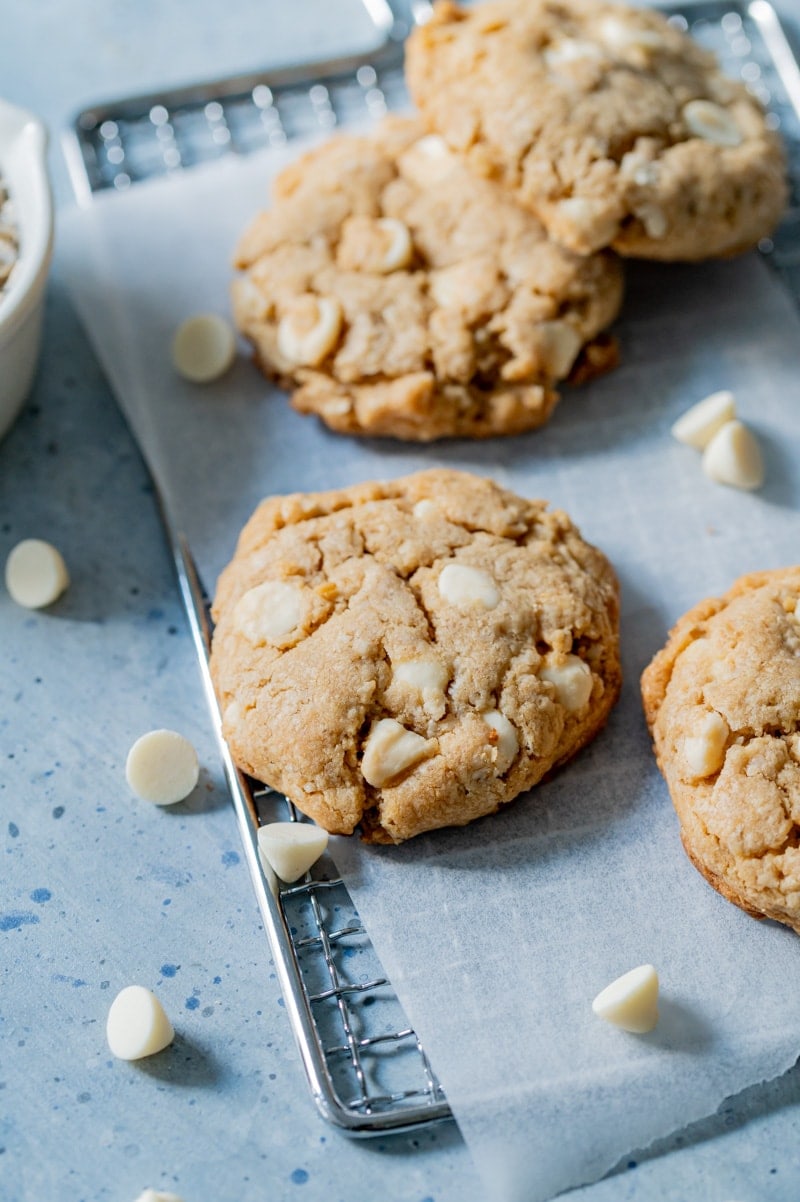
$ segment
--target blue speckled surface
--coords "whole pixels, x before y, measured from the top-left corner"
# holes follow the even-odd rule
[[[48,297],[43,359],[34,394],[0,451],[0,560],[21,537],[46,537],[63,550],[73,585],[50,611],[29,614],[0,593],[0,818],[4,855],[0,884],[0,1194],[1,1202],[132,1202],[147,1185],[172,1190],[189,1202],[249,1202],[266,1198],[430,1202],[472,1202],[481,1195],[467,1153],[452,1124],[406,1139],[353,1143],[327,1128],[313,1110],[286,1021],[221,776],[189,637],[145,470],[68,302],[56,263]],[[56,134],[73,111],[90,100],[368,45],[372,34],[357,0],[228,0],[223,12],[209,0],[126,3],[122,0],[0,0],[0,93],[41,113]],[[752,1090],[691,1131],[665,1142],[661,1156],[638,1158],[607,1180],[572,1195],[588,1202],[708,1200],[712,1202],[795,1202],[800,1194],[800,1075],[796,1071],[769,1086]],[[204,766],[199,787],[186,802],[165,810],[133,801],[124,782],[124,761],[133,739],[154,726],[173,727],[193,740]],[[168,1051],[136,1065],[113,1060],[105,1043],[104,1020],[115,992],[134,981],[157,991],[178,1033]],[[69,188],[57,144],[52,146],[53,175],[58,204],[69,203]],[[779,9],[797,19],[796,0],[782,0]]]

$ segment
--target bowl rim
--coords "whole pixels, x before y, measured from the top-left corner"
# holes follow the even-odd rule
[[[0,172],[13,200],[20,189],[14,183],[23,178],[35,201],[30,211],[17,212],[23,243],[23,249],[7,290],[0,300],[0,339],[5,341],[12,330],[25,319],[30,309],[39,299],[40,286],[46,277],[52,255],[54,218],[52,197],[46,161],[48,137],[44,123],[29,111],[0,98]]]

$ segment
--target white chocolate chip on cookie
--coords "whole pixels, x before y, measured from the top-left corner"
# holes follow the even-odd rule
[[[8,557],[5,570],[5,583],[10,596],[20,606],[33,609],[43,608],[50,605],[63,593],[70,583],[67,568],[61,553],[48,542],[38,539],[25,539],[14,547]]]
[[[421,657],[413,660],[399,661],[393,665],[393,679],[407,686],[417,692],[422,696],[433,694],[439,695],[443,694],[449,679],[448,671],[437,659]]]
[[[337,298],[306,293],[294,300],[278,325],[277,338],[279,354],[292,366],[318,366],[337,344],[341,332],[343,316],[341,305]]]
[[[398,157],[398,165],[400,174],[414,183],[426,187],[433,181],[445,177],[454,166],[454,157],[443,137],[431,133],[417,140]]]
[[[157,997],[143,986],[132,985],[123,989],[115,998],[109,1010],[106,1028],[107,1041],[113,1055],[122,1060],[132,1061],[156,1054],[168,1046],[174,1038],[174,1030]]]
[[[363,778],[378,789],[396,778],[428,755],[431,741],[405,728],[394,719],[380,719],[372,728],[365,745],[361,768]]]
[[[174,731],[159,728],[142,735],[130,748],[126,761],[126,780],[133,793],[142,800],[164,806],[171,805],[185,799],[196,787],[199,777],[199,764],[195,749],[188,739]]]
[[[387,245],[384,256],[380,265],[380,270],[384,273],[388,273],[405,268],[409,265],[413,252],[413,245],[409,229],[403,222],[393,218],[382,218],[377,220],[376,224],[387,238]]]
[[[179,374],[194,383],[209,383],[221,377],[232,365],[236,352],[235,334],[229,323],[217,314],[199,314],[189,318],[180,325],[174,335],[171,349],[173,365]]]
[[[479,606],[488,610],[496,607],[500,600],[500,594],[495,582],[488,572],[462,564],[449,563],[445,566],[439,576],[438,583],[438,591],[444,600],[463,609]]]
[[[561,66],[568,66],[573,63],[603,57],[599,46],[590,40],[567,37],[550,44],[543,52],[543,57],[549,69],[557,71]]]
[[[577,196],[572,196],[558,201],[554,207],[555,226],[558,227],[558,217],[562,216],[568,226],[573,228],[583,237],[589,240],[592,249],[598,249],[611,243],[618,232],[619,224],[617,217],[608,213],[606,201]]]
[[[422,520],[427,520],[437,515],[439,511],[435,503],[429,499],[422,499],[415,504],[412,511],[415,517]]]
[[[508,718],[499,710],[495,709],[483,712],[481,716],[483,720],[497,736],[495,765],[498,774],[504,774],[511,765],[516,756],[519,749],[519,741],[515,728]]]
[[[751,430],[739,420],[731,420],[722,425],[705,448],[702,463],[704,473],[716,482],[749,491],[760,488],[764,480],[764,464],[758,440]]]
[[[591,669],[581,658],[571,653],[561,658],[548,657],[538,674],[540,678],[553,684],[555,688],[557,701],[570,712],[577,712],[587,704],[591,696],[593,685]]]
[[[545,371],[555,379],[562,379],[567,376],[582,346],[582,338],[571,325],[562,321],[542,322],[540,328],[541,348]]]
[[[248,590],[239,600],[236,605],[234,618],[237,629],[251,642],[257,645],[280,641],[301,622],[305,611],[303,595],[300,586],[283,581],[270,580]]]
[[[703,450],[722,426],[736,417],[735,399],[732,392],[724,390],[713,393],[695,404],[678,418],[671,428],[672,435],[680,442]]]
[[[260,827],[257,835],[259,852],[279,878],[287,883],[293,883],[305,875],[326,849],[328,844],[328,833],[314,823],[288,821],[270,823]]]
[[[706,778],[718,772],[724,763],[726,746],[730,733],[726,720],[715,710],[704,715],[698,727],[698,734],[685,737],[683,744],[683,758],[693,778]]]
[[[619,55],[631,50],[657,50],[664,47],[664,37],[654,30],[640,28],[614,16],[609,16],[602,20],[599,27],[599,36],[604,45],[612,54]]]
[[[592,1004],[593,1013],[607,1022],[629,1032],[643,1034],[653,1030],[658,1020],[658,1000],[659,982],[657,973],[653,965],[647,964],[638,967],[617,978],[597,995]]]
[[[708,100],[693,100],[683,107],[683,117],[690,134],[720,146],[733,147],[739,146],[743,139],[742,133],[733,116],[728,110]]]

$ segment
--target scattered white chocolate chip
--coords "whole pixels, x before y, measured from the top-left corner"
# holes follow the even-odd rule
[[[236,353],[235,334],[230,324],[223,318],[215,314],[198,314],[187,319],[179,326],[174,335],[171,349],[173,365],[178,373],[194,383],[208,383],[221,377],[232,366]]]
[[[717,711],[709,711],[698,725],[698,734],[684,738],[683,746],[683,758],[693,776],[697,778],[705,778],[719,771],[724,762],[726,745],[730,732],[727,722]]]
[[[447,144],[440,135],[430,134],[419,139],[400,155],[398,161],[400,173],[412,182],[422,186],[427,186],[447,175],[453,167],[454,157]]]
[[[408,730],[395,720],[388,718],[379,720],[373,727],[365,744],[361,770],[365,780],[374,787],[382,787],[428,755],[429,741],[412,731]]]
[[[377,226],[389,237],[386,251],[380,265],[380,271],[387,274],[408,266],[411,260],[413,252],[413,245],[409,229],[402,221],[392,218],[381,218],[376,221]]]
[[[764,466],[760,447],[756,435],[740,420],[730,420],[719,428],[704,450],[702,464],[704,473],[716,482],[749,491],[758,489],[764,482]]]
[[[257,645],[280,640],[301,622],[305,609],[302,589],[297,585],[284,581],[270,580],[252,588],[242,595],[235,607],[233,621],[236,629],[251,642]]]
[[[481,715],[483,720],[497,735],[495,767],[500,774],[505,773],[513,761],[519,749],[519,743],[516,731],[509,719],[500,710],[484,711]]]
[[[629,1032],[641,1034],[652,1031],[658,1020],[658,998],[659,982],[657,972],[651,964],[645,964],[625,973],[600,992],[592,1003],[593,1013],[611,1024]]]
[[[146,1188],[134,1202],[183,1202],[183,1199],[174,1193]]]
[[[449,679],[448,671],[437,659],[421,657],[416,659],[397,662],[393,664],[393,680],[406,685],[421,695],[433,692],[441,694],[446,687]]]
[[[703,450],[722,426],[736,417],[735,399],[732,392],[724,390],[713,393],[695,404],[679,417],[671,428],[672,435],[682,443]]]
[[[551,70],[556,70],[560,67],[576,62],[594,58],[594,60],[603,56],[599,46],[594,42],[588,40],[575,38],[564,38],[549,45],[543,52],[544,61]]]
[[[568,654],[562,658],[548,657],[545,663],[538,672],[539,678],[554,684],[557,702],[570,712],[576,712],[583,708],[589,700],[592,692],[593,684],[591,669],[581,658],[573,654]]]
[[[550,321],[539,324],[539,337],[544,368],[548,375],[555,379],[563,379],[569,372],[582,345],[582,338],[575,328],[564,321]]]
[[[35,609],[49,606],[63,593],[70,583],[67,568],[61,553],[48,542],[38,539],[26,539],[17,544],[9,554],[5,569],[5,579],[7,590],[14,601],[23,607]]]
[[[444,600],[463,609],[479,606],[486,609],[494,609],[500,601],[500,594],[495,582],[488,572],[467,565],[451,563],[446,565],[440,573],[438,581],[438,591]]]
[[[304,295],[295,299],[279,322],[277,338],[279,352],[290,365],[316,366],[333,350],[338,341],[342,326],[343,315],[341,305],[336,297]]]
[[[132,1061],[158,1053],[168,1046],[174,1038],[174,1030],[157,997],[143,986],[132,985],[123,989],[115,998],[108,1013],[106,1031],[108,1044],[114,1056],[123,1060]]]
[[[199,777],[199,766],[196,752],[193,746],[185,737],[174,731],[158,728],[143,735],[131,747],[126,760],[126,778],[129,786],[136,796],[143,800],[164,806],[174,804],[184,799],[194,790]]]
[[[280,879],[288,883],[293,883],[305,875],[326,849],[328,842],[328,832],[312,823],[287,821],[267,824],[258,829],[258,842],[259,852]]]
[[[599,30],[599,37],[609,51],[615,54],[623,54],[629,50],[658,50],[664,46],[664,39],[656,30],[644,29],[613,16],[605,17],[600,23]]]
[[[689,130],[692,135],[721,146],[730,147],[737,147],[743,140],[742,133],[733,116],[728,110],[708,100],[692,100],[683,107],[683,117]]]

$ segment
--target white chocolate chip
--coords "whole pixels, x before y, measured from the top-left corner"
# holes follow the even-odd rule
[[[301,366],[316,366],[333,350],[338,341],[342,326],[343,315],[341,305],[337,298],[305,294],[294,301],[279,323],[277,337],[279,352],[289,364]]]
[[[183,1202],[183,1199],[173,1193],[146,1188],[134,1202]]]
[[[157,997],[149,990],[139,985],[132,985],[123,989],[115,998],[108,1013],[106,1032],[108,1044],[113,1055],[122,1060],[133,1061],[158,1053],[168,1046],[174,1038],[174,1030]]]
[[[704,100],[692,100],[683,107],[683,117],[689,130],[692,135],[721,146],[735,147],[741,144],[743,135],[732,114],[726,109],[710,101]]]
[[[377,226],[388,236],[387,248],[379,268],[380,272],[388,273],[408,267],[413,253],[413,245],[409,228],[402,222],[393,218],[381,218],[376,221]]]
[[[267,642],[278,642],[301,622],[305,611],[303,592],[299,586],[285,581],[269,580],[247,591],[236,604],[233,619],[236,629],[254,644],[261,645]]]
[[[199,764],[195,748],[185,737],[174,731],[159,728],[142,735],[129,750],[125,769],[127,782],[134,794],[141,799],[162,806],[174,804],[186,798],[196,786],[199,778]]]
[[[555,688],[557,702],[570,712],[577,712],[587,704],[591,696],[593,685],[591,669],[581,658],[573,654],[568,654],[562,658],[549,657],[538,673],[540,678],[553,684]]]
[[[426,520],[438,515],[439,511],[435,503],[429,499],[422,499],[414,505],[412,512],[415,517],[422,520]]]
[[[393,664],[393,679],[409,687],[422,695],[433,692],[439,694],[443,693],[450,677],[447,670],[437,659],[420,657],[416,659],[397,662]]]
[[[698,727],[698,734],[684,738],[683,746],[683,758],[693,777],[698,778],[705,778],[718,772],[724,763],[726,746],[730,733],[729,727],[725,719],[715,711],[709,711],[703,718]]]
[[[678,418],[671,428],[672,435],[682,443],[703,450],[722,426],[736,417],[735,399],[732,392],[724,390],[711,394],[694,405]]]
[[[657,972],[652,965],[646,964],[629,971],[615,980],[599,993],[592,1003],[593,1012],[607,1022],[629,1032],[643,1034],[653,1030],[658,1020],[658,1002],[659,982]]]
[[[492,577],[484,570],[461,564],[450,563],[445,566],[438,578],[438,591],[444,600],[462,609],[478,606],[487,609],[494,609],[500,601],[500,593]]]
[[[656,30],[646,29],[636,26],[614,16],[608,16],[601,21],[599,27],[599,35],[603,43],[612,54],[623,54],[629,50],[658,50],[664,46],[664,39]]]
[[[764,466],[759,443],[752,431],[740,420],[732,420],[722,425],[705,448],[702,465],[707,476],[716,482],[749,491],[758,489],[764,482]]]
[[[583,197],[568,197],[557,202],[555,208],[557,215],[564,217],[567,227],[573,227],[589,241],[592,247],[598,248],[609,244],[617,234],[619,226],[618,217],[608,214],[606,202]]]
[[[540,344],[545,371],[554,379],[563,379],[569,372],[582,345],[582,339],[574,327],[563,321],[541,322],[539,328]]]
[[[483,712],[481,716],[484,721],[492,730],[496,732],[498,737],[495,749],[496,753],[495,766],[499,774],[505,773],[515,758],[519,749],[519,743],[516,731],[509,719],[497,709]]]
[[[647,236],[655,240],[661,239],[667,234],[669,226],[667,218],[664,212],[659,206],[652,204],[641,204],[636,207],[635,214],[644,226]]]
[[[267,824],[259,828],[257,837],[259,852],[279,878],[287,883],[293,883],[305,875],[326,849],[328,844],[328,832],[312,823],[287,821]]]
[[[454,157],[445,140],[437,134],[423,136],[399,156],[398,163],[401,175],[418,185],[425,187],[445,177],[453,169]]]
[[[548,67],[552,70],[556,70],[562,66],[567,66],[572,63],[589,59],[596,59],[602,57],[602,52],[596,43],[588,40],[573,38],[564,38],[551,44],[544,50],[543,57]]]
[[[379,788],[388,783],[427,756],[429,749],[429,740],[404,728],[396,719],[380,719],[372,728],[365,745],[361,768],[363,777],[370,785]]]
[[[231,366],[236,356],[236,344],[234,331],[226,320],[215,314],[199,314],[187,319],[179,326],[174,335],[171,349],[173,365],[178,373],[194,383],[208,383],[221,377]]]
[[[26,539],[17,544],[9,554],[5,569],[5,579],[7,590],[14,601],[21,606],[34,609],[43,608],[51,604],[63,593],[70,583],[66,565],[60,552],[48,542],[38,539]]]

